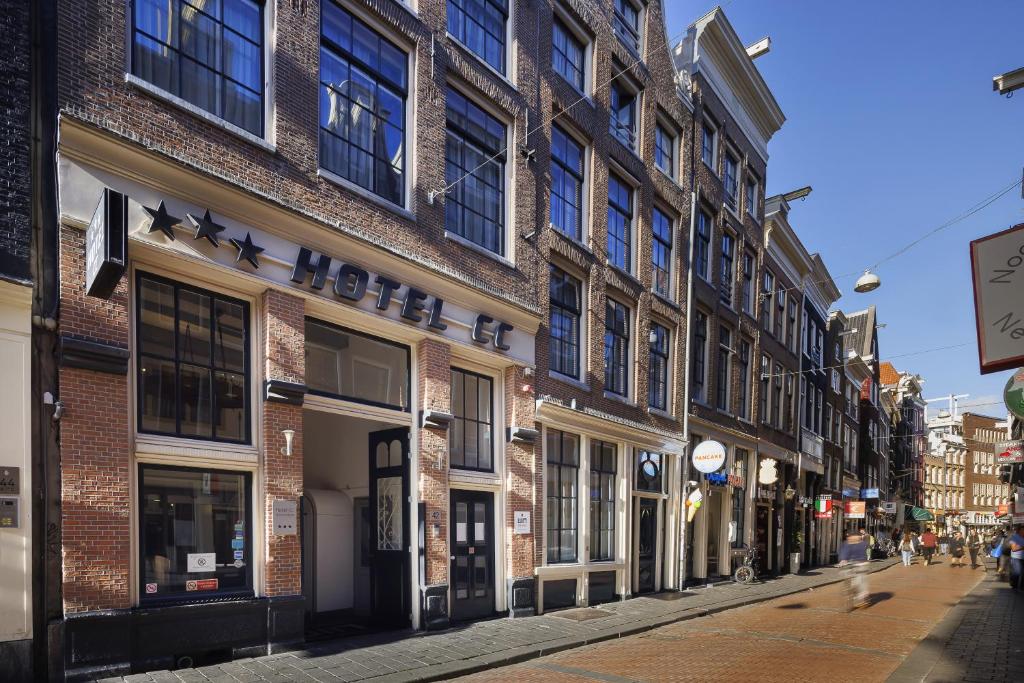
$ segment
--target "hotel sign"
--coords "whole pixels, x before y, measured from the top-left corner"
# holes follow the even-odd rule
[[[1024,298],[1020,295],[1024,287],[1024,223],[1007,230],[972,241],[970,247],[980,368],[981,375],[1024,365]]]
[[[126,196],[109,188],[104,188],[92,217],[86,229],[85,250],[86,272],[86,293],[91,296],[108,300],[125,272],[127,260],[127,225],[128,205]]]

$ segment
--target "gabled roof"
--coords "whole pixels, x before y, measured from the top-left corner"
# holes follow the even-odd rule
[[[890,362],[881,362],[879,371],[880,375],[880,381],[881,385],[895,385],[899,382],[900,374]]]
[[[856,354],[866,358],[872,354],[872,344],[873,334],[876,323],[876,315],[875,308],[872,304],[865,310],[849,314],[846,331],[851,333],[844,337],[844,352],[851,350]]]

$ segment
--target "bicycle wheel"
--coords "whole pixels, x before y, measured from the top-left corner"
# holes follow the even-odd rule
[[[752,568],[748,566],[742,566],[736,569],[734,576],[734,580],[738,583],[748,584],[751,583],[754,577],[754,573]]]

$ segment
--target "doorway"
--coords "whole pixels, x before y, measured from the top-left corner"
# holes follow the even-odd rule
[[[759,504],[756,506],[755,521],[756,525],[755,530],[755,537],[754,541],[759,554],[759,561],[761,566],[757,569],[761,572],[766,572],[770,571],[772,564],[769,552],[771,545],[770,532],[771,534],[771,511],[770,506]]]
[[[723,501],[722,490],[715,488],[710,488],[708,495],[708,512],[707,523],[708,527],[707,538],[707,576],[709,580],[719,577],[721,573],[720,558],[722,548],[721,544],[722,532],[722,511]]]
[[[493,515],[494,497],[492,493],[452,489],[450,496],[450,512],[454,522],[451,526],[451,620],[467,620],[492,616],[495,611]]]
[[[408,479],[409,431],[406,427],[370,432],[369,437],[369,507],[371,519],[369,556],[371,609],[373,621],[378,625],[394,627],[409,625],[411,612],[410,596],[409,525],[409,483]]]
[[[636,502],[637,509],[636,548],[636,594],[653,593],[657,589],[658,561],[658,511],[660,504],[660,500],[651,498],[637,497]]]

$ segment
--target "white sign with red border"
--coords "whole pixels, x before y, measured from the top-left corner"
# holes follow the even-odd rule
[[[1007,230],[972,241],[970,247],[980,367],[981,375],[1024,365],[1024,254],[1024,223]]]

